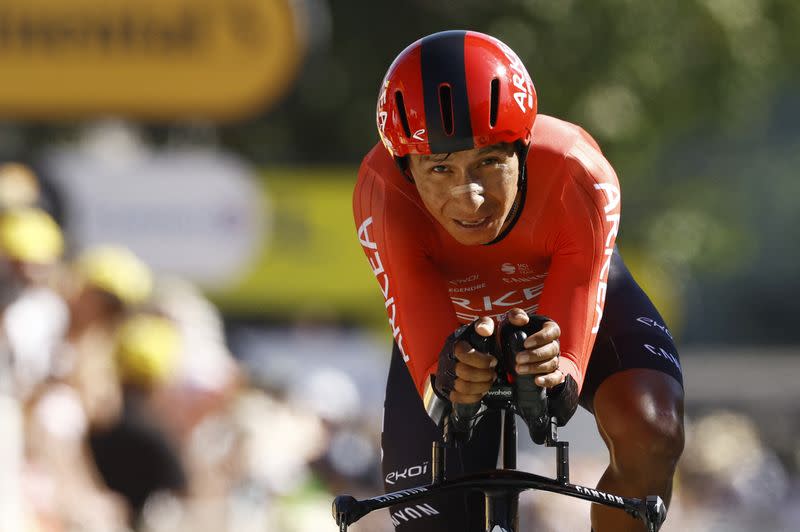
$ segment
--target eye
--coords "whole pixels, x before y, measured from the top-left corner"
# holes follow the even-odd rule
[[[448,171],[448,167],[445,165],[436,165],[430,168],[430,170],[434,173],[443,173],[447,171]]]
[[[482,166],[487,166],[497,164],[501,161],[498,157],[491,156],[493,157],[488,157],[480,161]]]

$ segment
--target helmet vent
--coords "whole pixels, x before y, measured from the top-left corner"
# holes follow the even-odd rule
[[[492,128],[496,126],[497,122],[498,113],[499,97],[499,80],[495,78],[491,80],[490,95],[490,116],[489,123]]]
[[[411,137],[411,133],[407,115],[404,103],[402,92],[399,90],[395,92],[395,100],[402,127],[406,137],[409,138]]]
[[[444,132],[447,136],[453,135],[454,131],[452,96],[452,90],[450,85],[446,84],[442,84],[439,88],[439,96],[441,113]]]

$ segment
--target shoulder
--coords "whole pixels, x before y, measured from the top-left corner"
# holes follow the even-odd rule
[[[548,161],[552,164],[563,164],[564,172],[559,172],[562,177],[593,188],[596,183],[609,182],[618,186],[617,177],[613,168],[603,154],[598,144],[593,137],[578,125],[546,115],[539,115],[533,130],[531,149],[528,160],[529,167],[533,163]]]
[[[413,202],[418,195],[415,188],[400,171],[395,162],[385,149],[378,142],[363,159],[360,166],[356,186],[356,195],[365,188],[378,189],[383,193],[406,198]]]
[[[353,195],[353,210],[357,225],[363,223],[367,220],[386,230],[390,230],[394,233],[402,232],[404,228],[414,232],[425,232],[430,221],[428,213],[421,201],[414,185],[402,174],[392,158],[381,144],[377,144],[363,159],[359,169],[358,176]]]
[[[600,153],[600,148],[597,142],[582,128],[576,124],[547,115],[538,115],[532,133],[531,154],[538,155],[551,154],[558,157],[565,157],[575,145],[580,142],[587,143]]]
[[[366,154],[362,160],[359,170],[359,180],[361,180],[369,174],[375,177],[379,177],[385,180],[393,178],[392,174],[399,172],[393,160],[386,150],[378,143]]]

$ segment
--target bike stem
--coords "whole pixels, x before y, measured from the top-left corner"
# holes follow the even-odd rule
[[[545,445],[548,447],[555,447],[556,451],[556,481],[565,485],[569,483],[570,470],[569,469],[569,443],[565,441],[559,441],[557,433],[557,424],[555,418],[550,418],[550,429],[547,435]]]
[[[503,455],[503,464],[505,469],[516,469],[517,465],[517,440],[516,419],[514,413],[509,409],[503,409],[503,445],[502,449]]]

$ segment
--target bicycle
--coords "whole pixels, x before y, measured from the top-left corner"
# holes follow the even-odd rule
[[[443,492],[457,490],[478,490],[484,492],[484,531],[489,532],[518,532],[518,509],[519,493],[528,490],[548,491],[623,510],[633,518],[643,521],[649,532],[658,532],[666,517],[666,507],[659,496],[647,496],[641,499],[620,496],[569,483],[569,444],[565,441],[559,441],[557,433],[558,424],[545,390],[534,384],[532,376],[515,376],[505,368],[513,367],[502,360],[511,360],[508,354],[518,352],[530,329],[516,328],[503,343],[497,367],[498,378],[479,404],[468,405],[440,403],[439,412],[431,413],[442,429],[442,442],[434,441],[432,445],[431,480],[430,484],[360,500],[348,495],[337,495],[332,504],[332,513],[340,532],[346,532],[349,526],[371,512],[397,504],[420,500]],[[472,429],[479,418],[489,410],[500,410],[502,422],[502,468],[448,478],[445,468],[445,453],[469,440]],[[516,428],[516,414],[522,418],[534,443],[556,448],[556,477],[552,478],[516,470],[517,433]],[[474,346],[485,339],[469,340]]]

